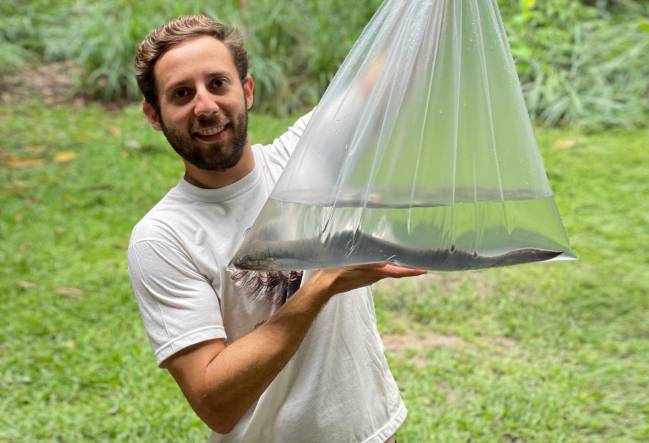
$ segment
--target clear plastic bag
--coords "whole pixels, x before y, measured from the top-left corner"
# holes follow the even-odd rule
[[[231,264],[240,269],[265,270],[309,269],[378,262],[435,270],[460,270],[502,266],[529,262],[574,258],[540,158],[506,37],[495,0],[386,0],[363,32],[321,100],[276,188],[242,243]]]

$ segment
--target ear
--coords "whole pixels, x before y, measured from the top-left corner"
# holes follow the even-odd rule
[[[248,74],[242,81],[243,89],[246,100],[247,105],[247,109],[250,110],[254,103],[254,82],[253,78]]]
[[[142,106],[142,110],[150,124],[155,130],[160,131],[162,130],[160,121],[160,117],[158,113],[152,105],[148,101],[144,100]]]

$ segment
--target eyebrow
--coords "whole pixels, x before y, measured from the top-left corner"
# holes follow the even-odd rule
[[[220,76],[229,79],[231,78],[231,74],[229,72],[221,70],[210,72],[205,76],[210,78]],[[166,88],[166,91],[171,91],[178,87],[182,86],[191,81],[187,79],[182,79],[184,80],[179,80],[172,83]]]

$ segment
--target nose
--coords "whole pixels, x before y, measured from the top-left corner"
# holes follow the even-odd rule
[[[195,116],[203,115],[207,115],[214,114],[218,112],[220,108],[216,103],[215,98],[207,89],[203,87],[199,87],[196,92],[194,111]]]

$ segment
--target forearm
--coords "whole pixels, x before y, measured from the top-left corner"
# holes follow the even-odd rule
[[[327,301],[334,295],[372,284],[381,279],[389,277],[396,278],[419,275],[425,271],[401,268],[386,264],[370,264],[343,268],[321,270],[298,291],[266,322],[247,335],[226,346],[222,340],[214,340],[200,344],[170,358],[166,365],[180,386],[191,405],[204,422],[217,432],[224,434],[231,432],[241,418],[258,399],[298,349],[316,316]]]
[[[326,279],[317,273],[315,278],[306,284],[290,298],[288,302],[263,324],[250,333],[229,345],[212,360],[205,370],[201,406],[203,419],[218,431],[229,432],[239,420],[261,395],[298,349],[310,326],[322,307],[332,295],[328,289]]]

